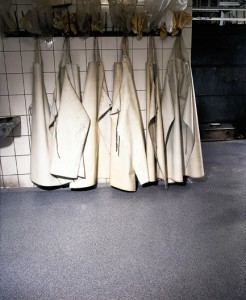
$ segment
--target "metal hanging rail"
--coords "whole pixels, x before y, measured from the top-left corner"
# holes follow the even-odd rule
[[[226,7],[222,6],[218,7],[219,6],[215,7],[194,7],[192,8],[193,16],[192,20],[195,21],[208,21],[206,22],[220,21],[220,25],[223,25],[223,22],[234,22],[232,23],[238,22],[243,23],[241,22],[246,22],[246,8],[244,7]],[[216,15],[214,14],[220,14],[220,16]],[[238,16],[238,13],[240,13],[240,16]],[[202,15],[205,14],[207,15]]]

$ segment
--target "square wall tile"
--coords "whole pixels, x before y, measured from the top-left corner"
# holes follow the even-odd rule
[[[33,85],[33,73],[25,73],[27,74],[23,74],[24,82],[24,88],[25,94],[30,95],[32,95]]]
[[[87,73],[85,72],[80,72],[80,80],[81,92],[84,92],[85,85],[86,79],[86,77]]]
[[[174,44],[176,39],[176,37],[168,36],[165,40],[161,41],[163,42],[163,49],[173,49]]]
[[[90,37],[86,39],[85,42],[86,50],[90,49],[94,49],[94,38],[92,37]]]
[[[8,157],[1,157],[1,162],[3,175],[13,175],[17,174],[16,161],[15,156],[12,156]]]
[[[40,50],[49,51],[53,51],[54,47],[54,38],[50,37],[46,37],[48,38],[40,38],[39,41],[39,48]]]
[[[159,36],[155,36],[154,39],[154,45],[156,49],[162,49],[164,44],[165,40],[164,41],[160,39],[160,37]]]
[[[73,50],[85,50],[85,46],[86,44],[85,39],[80,38],[76,37],[72,38],[70,38],[70,49]]]
[[[22,57],[22,62],[23,72],[26,73],[32,73],[33,71],[33,66],[35,58],[35,52],[33,51],[22,51],[21,55]]]
[[[16,155],[30,155],[30,149],[29,140],[28,136],[23,136],[19,137],[15,137],[14,139]]]
[[[19,125],[14,128],[13,133],[15,137],[26,135],[30,134],[29,133],[28,128],[28,116],[21,116],[21,121]]]
[[[55,51],[60,50],[62,50],[64,48],[64,44],[65,38],[61,37],[55,37],[54,40],[54,49]]]
[[[1,140],[0,141],[0,156],[14,156],[15,154],[14,144],[13,137],[9,136]]]
[[[10,106],[9,97],[7,96],[0,96],[0,116],[9,116],[10,114]]]
[[[48,93],[53,93],[55,88],[55,73],[44,73],[44,81],[47,94]]]
[[[3,74],[1,75],[0,73],[0,95],[8,95],[7,79],[5,74]]]
[[[0,74],[5,74],[6,72],[5,65],[5,61],[4,52],[1,52],[0,50]]]
[[[101,46],[99,42],[99,49],[110,49],[114,50],[117,49],[117,38],[115,37],[105,37],[101,39]]]
[[[43,72],[54,72],[55,68],[54,56],[53,51],[41,51],[43,66]]]
[[[24,94],[24,91],[23,78],[22,74],[7,74],[8,86],[10,96],[11,95],[17,95]]]
[[[79,67],[80,71],[86,71],[86,54],[84,50],[72,50],[70,51],[71,55],[71,59],[73,64],[77,64]]]
[[[133,49],[147,49],[148,39],[147,37],[144,37],[140,40],[139,40],[135,37],[133,40]]]
[[[32,187],[34,186],[30,178],[30,175],[18,175],[19,181],[19,186],[22,187]]]
[[[34,52],[35,48],[36,43],[34,38],[30,37],[22,37],[20,40],[20,46],[22,51],[33,50]]]
[[[3,188],[4,186],[3,176],[1,174],[0,176],[0,188]]]
[[[140,110],[146,110],[146,91],[137,91],[138,98],[139,102]]]
[[[6,72],[9,73],[14,73],[14,74],[18,73],[22,73],[21,58],[20,52],[5,52],[5,56]]]
[[[25,96],[23,95],[11,95],[13,96],[9,96],[10,100],[10,105],[11,115],[26,115],[26,111]]]
[[[136,89],[138,91],[145,91],[146,89],[146,83],[145,70],[134,70],[134,77]]]
[[[145,67],[147,59],[147,51],[145,50],[133,50],[133,69],[136,70],[145,70]]]
[[[29,174],[30,172],[30,157],[29,155],[27,156],[16,156],[17,166],[18,174]]]
[[[117,54],[116,50],[102,50],[102,60],[104,65],[104,69],[107,70],[113,70],[114,68],[114,63],[117,62]]]
[[[18,176],[16,175],[13,175],[9,176],[3,176],[4,186],[6,188],[18,188],[19,186]]]
[[[114,72],[112,71],[105,71],[105,78],[107,83],[108,91],[113,91],[113,80]]]
[[[16,38],[10,37],[11,38],[6,37],[2,39],[4,40],[3,41],[4,51],[19,51],[20,49],[20,38]]]

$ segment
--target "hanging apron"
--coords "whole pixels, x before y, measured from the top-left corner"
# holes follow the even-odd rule
[[[111,102],[108,96],[104,72],[104,68],[100,58],[98,43],[97,39],[95,37],[95,42],[94,61],[89,63],[84,95],[83,100],[83,105],[86,110],[91,121],[89,131],[88,133],[84,150],[85,172],[84,178],[80,178],[70,183],[70,188],[84,188],[93,186],[97,184],[97,178],[109,178],[110,147],[110,116]]]
[[[32,122],[31,145],[31,162],[30,175],[32,182],[37,185],[46,187],[57,186],[64,184],[59,179],[54,176],[50,175],[50,163],[52,144],[53,139],[52,134],[49,130],[50,116],[50,109],[44,84],[42,64],[42,60],[40,56],[39,47],[39,43],[37,39],[35,61],[33,68],[33,87],[32,110]]]
[[[164,136],[165,140],[168,182],[183,182],[183,176],[188,176],[196,178],[203,177],[204,175],[203,160],[202,156],[199,131],[195,97],[192,75],[188,54],[181,35],[176,38],[172,53],[168,65],[162,100],[162,109]]]
[[[54,122],[54,139],[50,171],[54,175],[64,178],[75,179],[79,176],[84,176],[83,157],[83,150],[90,123],[90,120],[80,100],[79,77],[79,70],[77,65],[72,65],[70,56],[69,43],[67,39],[66,59],[65,66],[61,68],[58,80],[59,81],[56,95],[59,109],[56,119]]]
[[[166,181],[166,167],[165,160],[164,141],[163,124],[161,107],[159,81],[158,70],[154,46],[154,39],[150,35],[149,40],[148,55],[148,59],[146,65],[146,109],[147,121],[146,144],[146,149],[148,166],[149,176],[149,181],[153,182],[159,179]]]
[[[148,171],[142,122],[137,95],[134,82],[132,67],[127,52],[127,41],[124,37],[122,42],[123,52],[123,58],[121,63],[115,63],[114,68],[113,106],[111,113],[111,151],[110,174],[110,185],[117,188],[128,191],[136,191],[136,175],[141,184],[148,183]]]
[[[98,97],[99,101],[98,116],[98,135],[99,139],[98,162],[98,178],[108,179],[110,175],[110,148],[111,126],[111,121],[110,114],[112,106],[112,103],[109,97],[108,92],[107,84],[106,84],[104,68],[102,61],[100,60],[99,51],[97,51],[98,55]]]

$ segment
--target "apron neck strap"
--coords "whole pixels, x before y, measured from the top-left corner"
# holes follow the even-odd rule
[[[36,38],[35,51],[35,63],[41,63],[42,61],[42,59],[40,53],[40,45],[39,38]]]
[[[100,62],[101,60],[99,48],[98,39],[96,36],[94,39],[94,61],[96,62]]]
[[[69,38],[66,37],[64,40],[64,41],[62,49],[62,54],[59,64],[59,69],[60,69],[68,63],[71,63],[70,46],[70,42]]]
[[[173,50],[172,52],[173,52],[171,56],[174,57],[176,57],[186,62],[189,62],[189,56],[183,39],[182,34],[181,34],[177,36],[176,39]]]
[[[129,47],[128,38],[125,36],[123,36],[122,39],[122,55],[124,56],[128,56],[129,54]]]
[[[157,63],[156,52],[155,47],[154,38],[153,36],[149,36],[149,40],[148,49],[147,59],[148,63]]]
[[[65,63],[71,63],[70,47],[70,40],[69,38],[65,38]]]

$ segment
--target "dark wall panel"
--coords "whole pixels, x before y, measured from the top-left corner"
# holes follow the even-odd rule
[[[199,24],[193,21],[192,44],[192,65],[199,120],[200,123],[218,122],[233,123],[236,127],[237,132],[242,132],[246,134],[246,25],[227,25],[223,26],[213,25],[208,23],[204,24]]]
[[[239,95],[246,94],[246,67],[236,66],[232,67],[204,66],[193,66],[193,74],[195,82],[196,94],[199,95]]]
[[[220,122],[223,123],[234,123],[239,124],[244,121],[246,122],[245,116],[246,110],[245,112],[246,107],[245,105],[246,99],[246,95],[242,96],[196,96],[198,115],[200,123]]]

